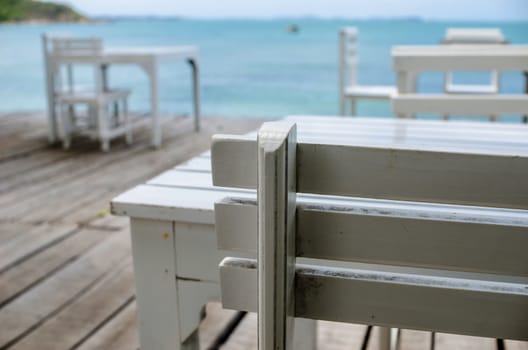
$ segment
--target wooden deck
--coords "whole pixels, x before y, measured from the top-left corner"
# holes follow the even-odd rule
[[[193,133],[191,120],[187,118],[170,118],[163,126],[164,142],[162,149],[154,150],[149,147],[149,130],[138,131],[133,145],[129,146],[117,139],[108,154],[100,152],[98,143],[87,140],[76,140],[69,151],[47,145],[46,122],[42,114],[15,114],[0,114],[0,349],[57,349],[138,349],[135,312],[134,284],[127,219],[109,215],[108,202],[113,196],[208,149],[211,134],[220,132],[241,133],[257,128],[261,121],[246,119],[205,119],[200,134]],[[318,332],[320,349],[376,349],[376,329],[369,330],[366,326],[321,322]],[[435,349],[528,349],[527,343],[511,342],[436,333],[434,340]],[[207,349],[235,313],[222,309],[217,302],[207,307],[207,316],[201,325],[200,336],[202,348]],[[256,349],[256,316],[251,314],[244,318],[221,349]],[[431,349],[433,336],[428,332],[402,331],[400,349]]]

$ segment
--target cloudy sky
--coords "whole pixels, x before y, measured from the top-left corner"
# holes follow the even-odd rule
[[[149,15],[180,16],[200,18],[223,18],[227,17],[246,18],[262,18],[307,16],[361,18],[376,17],[400,17],[417,16],[427,19],[497,20],[528,20],[528,0],[66,0],[72,5],[90,15]]]

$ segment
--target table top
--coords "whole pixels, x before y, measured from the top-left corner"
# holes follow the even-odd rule
[[[462,44],[458,45],[445,45],[397,46],[393,47],[391,53],[393,60],[393,70],[398,71],[406,70],[411,71],[456,69],[467,70],[528,70],[528,45],[524,45],[470,44]]]
[[[132,63],[145,60],[159,60],[161,61],[186,59],[197,60],[199,56],[199,49],[194,46],[163,46],[141,47],[133,47],[113,47],[105,48],[99,53],[94,55],[78,54],[72,54],[56,56],[50,54],[50,58],[60,62],[88,62],[111,63]]]
[[[318,142],[378,147],[410,148],[428,150],[435,150],[482,154],[495,154],[528,157],[528,125],[479,122],[434,121],[375,118],[346,118],[293,116],[286,119],[297,122],[299,142]],[[211,177],[211,161],[209,152],[206,152],[116,197],[111,204],[113,214],[133,217],[204,224],[214,224],[214,203],[226,197],[235,197],[247,199],[256,199],[255,191],[229,188],[213,187]],[[525,221],[528,226],[528,219],[524,211],[488,208],[471,209],[466,207],[425,203],[416,203],[369,199],[298,194],[298,202],[315,203],[322,201],[342,206],[353,206],[375,215],[381,213],[387,215],[410,216],[433,212],[438,217],[462,220],[467,217],[485,217],[496,222]],[[246,138],[255,138],[257,134],[251,133]]]

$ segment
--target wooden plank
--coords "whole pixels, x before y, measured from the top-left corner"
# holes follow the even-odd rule
[[[2,324],[2,332],[0,332],[0,346],[8,347],[17,343],[47,320],[88,291],[114,267],[116,263],[123,260],[129,253],[129,237],[124,233],[111,238],[104,244],[98,246],[76,261],[58,272],[51,278],[45,280],[4,307],[0,313],[0,324]]]
[[[326,350],[360,350],[363,343],[364,343],[367,329],[367,327],[363,325],[344,323],[325,321],[318,321],[318,344],[317,349]]]
[[[309,258],[350,261],[489,273],[496,273],[506,275],[528,276],[528,262],[522,248],[528,244],[528,221],[518,217],[508,219],[492,217],[466,215],[451,215],[458,209],[452,208],[446,218],[435,207],[423,212],[416,212],[418,205],[400,212],[379,203],[377,208],[364,208],[361,202],[354,206],[354,201],[344,202],[340,205],[334,201],[321,204],[303,203],[300,195],[297,207],[297,221],[296,256]],[[232,198],[227,198],[215,204],[215,223],[219,249],[249,253],[256,252],[256,232],[257,222],[255,201]],[[497,261],[496,256],[504,257]]]
[[[528,297],[525,283],[500,283],[435,276],[427,277],[420,275],[387,272],[378,270],[325,268],[307,265],[297,265],[295,297],[296,302],[295,315],[312,319],[369,324],[427,330],[441,330],[447,332],[522,340],[528,340],[528,312],[526,308]],[[223,306],[227,308],[251,311],[256,310],[256,301],[253,293],[256,288],[256,265],[254,261],[245,259],[224,259],[220,268]],[[233,283],[240,288],[234,293],[223,285]],[[499,312],[503,316],[499,318],[495,317]],[[355,297],[349,298],[352,293]]]
[[[90,251],[95,246],[99,244],[105,244],[105,239],[113,235],[116,232],[88,229],[84,229],[79,232],[66,238],[60,242],[25,260],[19,264],[14,268],[5,271],[0,274],[0,305],[4,305],[15,298],[26,292],[48,278],[53,278],[53,274],[77,260],[84,254]]]
[[[320,259],[339,260],[453,270],[469,271],[507,275],[528,276],[528,258],[521,247],[528,246],[528,222],[523,226],[501,225],[493,221],[473,222],[441,221],[424,217],[416,218],[406,218],[368,215],[346,212],[332,206],[320,208],[315,206],[311,208],[299,208],[298,214],[297,256]]]
[[[528,96],[518,95],[470,95],[436,94],[400,94],[391,99],[392,105],[392,109],[394,113],[428,113],[468,115],[495,115],[522,114],[528,111]]]
[[[139,342],[137,334],[137,327],[136,306],[135,302],[131,302],[119,313],[105,324],[95,333],[90,336],[85,342],[80,345],[77,349],[82,350],[97,350],[101,349],[126,350],[139,349]]]
[[[297,191],[305,193],[416,201],[524,209],[528,209],[528,191],[519,191],[519,186],[528,175],[528,153],[505,155],[496,155],[438,152],[419,150],[340,146],[336,145],[299,143],[297,149],[298,175]],[[216,186],[247,188],[256,188],[256,170],[250,171],[251,166],[256,167],[256,157],[248,157],[251,148],[255,146],[254,142],[216,138],[213,142],[212,152],[213,168],[213,182]],[[496,179],[509,179],[504,181],[496,181]]]
[[[318,321],[317,326],[317,349],[324,350],[360,350],[363,343],[367,326],[362,325],[324,321]],[[257,314],[253,313],[249,313],[232,334],[225,345],[220,348],[223,350],[257,350]]]
[[[508,350],[527,350],[528,348],[528,342],[518,341],[509,340],[505,340],[505,349]]]
[[[363,346],[366,345],[366,350],[380,350],[382,349],[391,350],[395,349],[394,345],[398,344],[397,343],[396,338],[392,344],[394,344],[391,348],[391,329],[384,327],[371,326],[370,332],[366,338],[365,338]],[[397,334],[398,330],[395,328],[393,333]],[[407,344],[402,348],[407,349]]]
[[[524,45],[471,45],[466,44],[462,45],[412,46],[397,46],[393,47],[391,53],[393,60],[393,69],[396,71],[411,71],[411,72],[448,70],[457,71],[478,71],[501,70],[512,70],[521,71],[528,70],[528,47]]]
[[[296,152],[296,130],[294,124],[278,123],[265,123],[259,132],[258,141],[258,218],[258,265],[258,282],[261,287],[258,290],[258,338],[259,346],[263,349],[288,350],[292,348],[294,304],[293,293],[295,277],[295,250],[296,170],[297,166],[295,158]],[[232,285],[232,289],[237,289],[236,285]]]
[[[134,293],[134,279],[131,256],[127,256],[120,262],[89,290],[67,306],[52,316],[44,323],[13,346],[12,349],[26,349],[37,348],[45,350],[51,350],[59,348],[70,349],[82,344],[95,331],[111,319],[125,307],[132,302]]]
[[[470,336],[441,333],[435,333],[435,350],[445,350],[457,348],[457,349],[472,350],[497,350],[497,344],[496,339]]]
[[[239,325],[231,335],[225,345],[220,348],[223,350],[258,350],[258,346],[257,325],[257,313],[248,313],[246,317],[243,319]]]
[[[216,339],[230,320],[235,316],[236,311],[223,309],[221,303],[217,302],[211,302],[206,305],[205,310],[205,317],[199,327],[199,333],[200,349],[211,349],[211,345]]]
[[[44,225],[33,226],[24,232],[24,229],[18,231],[18,235],[0,245],[0,273],[9,269],[35,254],[63,240],[69,236],[75,233],[76,225],[54,225],[42,224]],[[24,226],[19,226],[18,229],[24,228]]]
[[[432,341],[433,333],[431,332],[411,330],[405,329],[401,329],[399,337],[399,348],[407,350],[435,350],[432,346]]]
[[[16,222],[0,222],[0,244],[2,245],[6,243],[10,240],[17,237],[21,231],[24,232],[31,229],[34,226],[31,224],[24,224]]]
[[[11,206],[4,216],[16,219],[24,217],[25,220],[41,220],[45,217],[49,219],[59,219],[66,216],[68,212],[80,210],[84,213],[82,219],[86,220],[89,216],[93,217],[97,212],[106,207],[106,201],[101,199],[102,195],[108,196],[123,190],[171,166],[174,162],[183,161],[190,153],[199,152],[208,145],[210,135],[214,132],[214,125],[205,128],[199,138],[194,135],[186,135],[173,141],[170,148],[160,150],[156,156],[156,164],[149,160],[153,156],[150,150],[145,149],[135,157],[130,157],[130,154],[124,154],[121,161],[117,162],[115,158],[111,157],[111,164],[98,171],[89,172],[78,178],[73,176],[59,186],[51,186],[51,184],[42,184],[36,197],[32,201],[26,200],[15,206]],[[54,196],[60,203],[54,206],[54,210],[50,214],[50,208],[38,207],[34,203],[38,203],[50,194],[50,185]],[[151,167],[143,167],[138,171],[121,173],[123,167],[134,166],[142,162],[152,163]],[[87,204],[91,203],[99,199],[97,206],[88,208]],[[29,208],[36,208],[29,216],[23,215]],[[88,192],[83,183],[90,183],[94,185]],[[20,197],[21,193],[14,192],[12,200]],[[177,146],[180,153],[175,153],[170,149]],[[23,199],[29,194],[24,192]],[[69,202],[76,204],[65,205]],[[115,184],[120,184],[117,188]]]

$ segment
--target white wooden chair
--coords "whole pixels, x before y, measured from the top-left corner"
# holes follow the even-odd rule
[[[388,100],[396,94],[397,90],[395,86],[378,85],[374,86],[359,85],[357,82],[357,64],[358,60],[357,49],[357,29],[352,27],[341,28],[339,35],[339,65],[340,111],[340,115],[344,116],[346,113],[346,101],[350,100],[350,111],[352,116],[356,115],[356,100],[361,99]]]
[[[45,35],[43,41],[46,62],[52,62],[51,67],[55,71],[54,102],[61,128],[63,147],[66,149],[70,147],[72,134],[76,133],[83,134],[95,139],[100,139],[102,151],[108,151],[111,139],[125,134],[127,143],[132,143],[132,128],[129,118],[127,100],[131,90],[124,89],[108,89],[106,85],[106,67],[101,67],[97,62],[97,56],[103,49],[102,40],[98,38],[77,38],[53,37],[49,38]],[[72,64],[61,67],[53,65],[53,58],[68,56],[68,55],[85,56],[93,60],[94,82],[92,86],[76,85],[74,79],[74,68]],[[76,107],[82,105],[87,106],[85,115],[78,114]]]
[[[463,45],[467,44],[472,45],[484,44],[487,45],[494,44],[501,45],[509,43],[499,28],[448,28],[445,37],[441,43],[452,45]],[[453,72],[449,71],[445,72],[444,91],[450,94],[497,94],[500,90],[500,73],[497,69],[490,72],[490,82],[487,84],[457,84],[453,82]],[[496,121],[497,116],[491,114],[490,119]],[[444,115],[444,119],[448,119],[448,115]]]
[[[461,150],[441,152],[403,148],[377,148],[311,143],[297,143],[295,124],[274,122],[265,124],[258,133],[258,142],[233,136],[215,136],[212,149],[213,183],[218,186],[257,189],[258,201],[228,197],[215,205],[216,227],[220,248],[247,253],[257,250],[258,260],[226,257],[220,265],[222,301],[225,308],[259,312],[259,349],[289,349],[292,337],[292,321],[294,317],[446,332],[507,339],[528,340],[528,223],[528,152],[508,157],[500,152],[465,153]],[[412,208],[404,213],[387,210],[360,211],[353,204],[337,206],[329,204],[305,205],[296,203],[296,192],[405,201]],[[315,259],[306,264],[295,263],[298,257]]]

